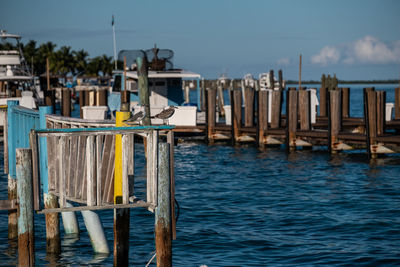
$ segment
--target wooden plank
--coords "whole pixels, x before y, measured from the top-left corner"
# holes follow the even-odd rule
[[[85,178],[84,171],[85,173],[85,169],[86,147],[86,138],[83,136],[79,136],[78,139],[79,144],[78,149],[77,166],[76,171],[75,192],[75,198],[80,199],[82,199],[82,194],[83,182]]]
[[[341,88],[342,94],[342,116],[343,118],[347,118],[350,117],[350,88]]]
[[[88,136],[86,140],[86,180],[87,188],[86,186],[87,194],[87,204],[88,206],[92,206],[96,205],[96,198],[97,200],[96,194],[97,190],[96,189],[96,183],[94,175],[95,173],[94,167],[95,168],[94,160],[95,156],[94,143],[94,137],[92,136]]]
[[[175,241],[176,237],[176,224],[175,203],[175,179],[174,172],[175,174],[174,153],[174,135],[173,131],[169,131],[167,134],[167,141],[170,145],[170,172],[171,186],[170,184],[171,192],[171,212],[172,222],[171,220],[172,226],[172,237]]]
[[[59,140],[57,149],[58,149],[59,166],[58,171],[59,169],[58,181],[59,179],[58,185],[59,191],[58,189],[59,195],[59,204],[61,208],[66,206],[65,189],[65,177],[66,173],[65,166],[63,160],[62,160],[65,153],[65,143],[66,141],[64,137],[60,137]]]
[[[240,135],[240,130],[242,126],[242,95],[240,90],[233,90],[233,107],[231,107],[231,111],[233,115],[232,119],[233,133],[234,138],[233,139],[234,141],[238,140],[238,139]]]
[[[95,155],[96,161],[96,200],[97,205],[102,205],[102,163],[101,165],[102,159],[102,153],[103,137],[105,136],[98,135],[100,136],[96,136],[96,151]]]
[[[113,181],[109,181],[113,178],[107,175],[109,171],[111,158],[111,149],[114,138],[115,137],[107,135],[109,136],[105,136],[105,138],[103,148],[101,166],[102,166],[101,170],[102,184],[101,182],[102,194],[102,201],[103,201],[107,202],[108,192],[110,191],[109,187],[111,186],[112,182]],[[114,164],[114,162],[111,163]]]
[[[135,208],[140,207],[155,209],[155,206],[151,204],[144,201],[138,201],[140,202],[129,204],[117,204],[113,205],[93,206],[78,206],[74,207],[58,208],[50,208],[42,210],[37,212],[39,214],[46,214],[50,213],[69,212],[79,211],[90,210],[97,210],[116,209]]]
[[[130,153],[129,144],[129,136],[125,135],[122,135],[122,186],[122,204],[128,204],[129,202],[129,190],[128,169],[128,161],[129,163],[128,157]]]
[[[254,100],[255,92],[253,88],[247,87],[246,87],[244,91],[245,97],[244,106],[245,104],[244,110],[245,108],[245,121],[244,123],[245,127],[253,127],[254,125]]]
[[[295,134],[297,129],[298,117],[297,119],[298,101],[298,94],[296,90],[290,90],[288,93],[289,98],[288,111],[288,118],[287,116],[288,122],[287,126],[288,130],[288,141],[289,147],[294,148],[295,146],[295,142],[296,138]]]
[[[77,181],[77,177],[76,175],[77,171],[78,159],[79,136],[74,136],[70,138],[70,167],[69,177],[68,192],[69,192],[68,196],[70,197],[74,197],[76,196],[75,185]],[[77,126],[75,125],[71,125],[71,128],[76,128]]]
[[[395,118],[396,120],[400,120],[400,87],[396,87],[398,88],[395,88],[395,108],[394,106],[395,112]]]
[[[32,129],[29,136],[30,140],[30,146],[32,153],[32,172],[33,200],[33,204],[34,210],[39,210],[39,194],[40,190],[39,185],[39,175],[38,156],[39,158],[38,150],[37,137]]]
[[[282,92],[280,91],[272,91],[271,94],[272,94],[271,98],[271,128],[280,128],[281,126],[281,117],[282,97]]]
[[[158,199],[158,160],[159,162],[158,153],[158,131],[153,131],[152,139],[153,137],[152,144],[152,153],[151,155],[153,159],[152,162],[152,174],[151,178],[152,178],[153,189],[152,191],[153,195],[152,200],[153,198],[153,203],[157,203]]]
[[[207,105],[208,109],[207,116],[207,132],[208,134],[207,139],[210,141],[212,141],[212,136],[214,132],[215,123],[216,119],[216,92],[215,88],[211,88],[213,89],[208,89],[207,94]]]
[[[385,114],[386,96],[385,91],[378,91],[376,92],[377,96],[377,136],[383,135],[384,134],[385,122]]]
[[[258,143],[260,147],[264,147],[264,137],[266,133],[268,130],[268,91],[264,90],[262,90],[258,92],[258,117],[257,115],[258,123],[257,122],[258,130]]]
[[[341,130],[341,117],[342,119],[341,112],[342,108],[341,107],[341,91],[339,90],[331,90],[329,94],[330,96],[330,115],[331,123],[330,127],[331,145],[331,150],[335,150],[334,148],[336,144],[338,141],[338,135]]]
[[[327,115],[327,88],[325,87],[321,87],[320,90],[320,101],[319,105],[320,111],[319,115],[322,117],[328,116]]]
[[[107,186],[108,190],[107,195],[106,202],[111,203],[115,202],[114,201],[114,173],[115,163],[114,165],[115,157],[115,139],[114,136],[112,139],[112,143],[110,151],[110,158],[108,164],[108,170],[106,178],[108,182]]]
[[[299,109],[300,125],[300,129],[303,130],[310,130],[311,128],[311,116],[310,95],[310,91],[305,90],[301,90],[298,92],[299,96]]]
[[[16,199],[10,200],[6,199],[8,200],[0,200],[0,210],[13,210],[17,209],[17,201]]]

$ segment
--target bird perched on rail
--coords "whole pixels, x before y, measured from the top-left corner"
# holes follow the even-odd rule
[[[129,125],[139,125],[141,121],[145,118],[146,114],[144,110],[133,114],[132,115],[129,119],[122,121],[125,123]]]
[[[155,114],[157,115],[150,117],[153,118],[162,119],[164,124],[166,124],[165,121],[169,119],[174,114],[175,110],[178,107],[172,106],[169,107],[163,110],[158,114]]]

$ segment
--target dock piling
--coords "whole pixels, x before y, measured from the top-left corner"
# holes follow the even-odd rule
[[[170,148],[168,143],[159,143],[158,150],[159,155],[158,170],[158,204],[155,213],[155,234],[156,246],[157,266],[161,266],[165,267],[172,266],[172,235],[171,212],[171,197],[170,166]]]
[[[18,258],[19,266],[34,266],[35,259],[34,250],[34,229],[33,202],[32,179],[32,153],[30,149],[16,148],[16,163],[17,185],[19,204],[18,215]]]

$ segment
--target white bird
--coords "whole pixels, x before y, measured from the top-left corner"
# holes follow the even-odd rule
[[[169,119],[174,114],[175,110],[178,107],[172,106],[171,106],[166,109],[162,110],[159,114],[155,114],[157,115],[150,117],[153,118],[162,119],[165,125],[165,120]]]
[[[135,125],[140,124],[141,121],[145,118],[146,114],[144,110],[142,111],[140,111],[134,114],[128,119],[123,121],[125,123],[131,125]]]

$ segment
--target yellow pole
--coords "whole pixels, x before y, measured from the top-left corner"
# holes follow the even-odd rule
[[[122,204],[122,197],[123,193],[122,188],[122,137],[121,133],[116,135],[115,144],[115,154],[114,185],[114,204]],[[120,112],[116,112],[116,127],[122,127],[127,126],[123,121],[129,118],[131,113],[122,111]]]

